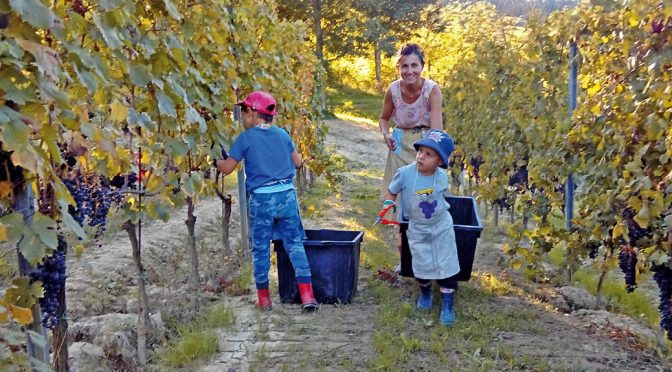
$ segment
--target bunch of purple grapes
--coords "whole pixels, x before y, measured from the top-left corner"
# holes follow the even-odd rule
[[[595,259],[597,256],[600,245],[601,247],[601,242],[594,240],[590,240],[586,245],[587,250],[588,248],[589,256],[591,259]]]
[[[119,189],[126,185],[134,185],[136,180],[134,174],[123,178],[124,182],[118,187],[120,176],[116,176],[110,181],[106,177],[93,175],[87,176],[83,175],[80,171],[71,171],[63,178],[63,182],[70,192],[75,201],[76,206],[69,206],[69,212],[78,223],[83,227],[86,223],[90,226],[96,228],[95,238],[98,238],[101,234],[105,232],[107,215],[113,203],[120,203],[123,197]]]
[[[470,160],[470,164],[472,167],[473,171],[473,175],[477,183],[479,183],[481,178],[480,177],[480,167],[484,162],[483,157],[480,155],[476,157],[472,157]]]
[[[636,214],[634,210],[630,208],[627,208],[622,211],[622,215],[623,219],[626,223],[628,228],[628,236],[630,241],[633,245],[637,243],[640,239],[650,238],[653,232],[652,228],[642,229],[637,223],[634,219],[634,217]]]
[[[661,319],[660,322],[661,326],[667,333],[667,338],[672,341],[672,269],[665,265],[659,265],[652,268],[654,272],[654,279],[658,285],[659,289],[659,299],[660,297],[659,310]]]
[[[509,186],[527,186],[528,182],[528,172],[527,167],[526,165],[518,168],[514,174],[509,178]]]
[[[633,292],[636,288],[636,265],[638,261],[636,251],[629,245],[622,246],[618,256],[619,260],[619,266],[625,277],[626,291],[629,293]]]
[[[511,206],[507,199],[508,198],[501,198],[494,200],[492,203],[493,207],[498,208],[500,212],[500,213],[505,209],[509,209]]]
[[[44,258],[42,262],[36,266],[34,270],[29,274],[32,282],[41,281],[44,289],[44,295],[39,301],[44,317],[42,322],[45,327],[52,329],[57,324],[59,320],[57,312],[59,307],[59,296],[61,292],[65,288],[66,272],[65,249],[67,249],[65,239],[59,236],[59,249],[53,252],[53,254]]]

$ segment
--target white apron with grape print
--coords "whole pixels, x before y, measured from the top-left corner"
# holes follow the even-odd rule
[[[412,257],[412,266],[415,277],[422,279],[444,279],[457,274],[460,270],[452,218],[445,206],[446,204],[442,194],[436,192],[436,172],[432,192],[427,195],[418,195],[415,189],[417,182],[417,170],[413,189],[414,193],[411,197],[411,209],[408,213],[409,219],[409,225],[407,233],[408,241]]]

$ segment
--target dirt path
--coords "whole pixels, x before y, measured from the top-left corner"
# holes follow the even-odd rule
[[[395,262],[394,233],[390,230],[376,230],[376,234],[364,235],[358,292],[352,304],[343,306],[325,305],[315,314],[302,314],[298,305],[281,304],[277,292],[277,276],[272,272],[271,286],[274,308],[269,313],[254,309],[255,294],[211,298],[216,301],[224,302],[236,312],[236,321],[232,329],[219,330],[219,353],[208,362],[184,370],[220,371],[311,370],[339,371],[372,370],[385,363],[385,358],[395,358],[396,350],[385,350],[401,338],[406,342],[397,354],[402,355],[393,369],[434,370],[621,370],[670,370],[669,364],[642,348],[638,342],[626,343],[623,337],[613,337],[615,330],[607,326],[597,327],[590,322],[590,314],[561,314],[531,295],[539,289],[515,273],[501,270],[497,264],[502,252],[501,243],[479,239],[473,280],[463,286],[458,295],[458,325],[452,330],[441,329],[433,322],[437,314],[417,315],[414,310],[415,288],[413,281],[403,281],[395,288],[373,279],[375,255],[381,255],[380,246],[390,247],[381,251],[386,262]],[[377,198],[386,152],[377,128],[335,120],[329,122],[328,146],[346,159],[347,169],[343,174],[343,186],[339,193],[326,195],[320,201],[322,208],[313,218],[304,218],[305,228],[354,229],[369,229],[378,204]],[[106,313],[130,311],[133,304],[134,271],[128,239],[123,232],[103,242],[104,248],[86,254],[87,259],[71,269],[68,281],[69,306],[75,320]],[[181,311],[180,307],[171,309],[170,302],[186,293],[186,268],[184,211],[178,210],[169,224],[154,223],[143,232],[146,260],[161,260],[167,272],[147,274],[150,284],[150,301],[164,311]],[[219,229],[220,203],[205,199],[197,206],[199,247],[206,252],[216,252],[219,246]],[[231,237],[239,237],[238,206],[234,204]],[[390,291],[395,302],[392,308],[380,300],[381,288]],[[397,328],[389,328],[386,319],[396,315]],[[216,258],[201,263],[204,267],[217,266]],[[400,317],[395,308],[409,310]],[[87,261],[96,270],[88,270]],[[387,351],[393,355],[379,357]]]

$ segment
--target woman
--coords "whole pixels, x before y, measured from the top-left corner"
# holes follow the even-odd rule
[[[439,87],[435,82],[421,76],[424,66],[424,55],[421,48],[416,44],[406,44],[400,48],[397,54],[397,66],[401,79],[394,81],[386,91],[379,121],[379,126],[389,150],[385,170],[381,198],[383,198],[393,177],[398,169],[415,161],[416,151],[413,144],[421,139],[428,129],[443,130],[442,115],[442,95]],[[398,245],[401,255],[401,275],[412,277],[411,257],[405,233],[408,225],[405,223],[401,225]],[[395,127],[390,135],[390,119],[394,119]],[[403,211],[399,210],[399,221],[404,223]]]

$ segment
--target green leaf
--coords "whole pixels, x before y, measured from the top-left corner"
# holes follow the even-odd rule
[[[55,162],[59,164],[63,163],[60,150],[58,146],[59,139],[59,135],[55,127],[48,124],[44,124],[40,129],[41,138],[43,139],[47,147],[52,158]]]
[[[47,216],[41,214],[37,214],[33,216],[32,222],[30,225],[30,229],[39,237],[40,241],[53,250],[57,249],[58,241],[56,231],[56,224],[54,220]]]
[[[59,203],[59,207],[63,221],[68,228],[72,231],[79,237],[83,239],[87,237],[87,235],[83,228],[76,222],[72,216],[68,211],[68,204],[64,201],[60,200]]]
[[[169,13],[171,17],[177,20],[181,20],[183,18],[182,17],[175,5],[169,0],[163,0],[164,4],[165,4],[166,10]]]
[[[189,174],[184,173],[181,178],[182,184],[182,189],[186,195],[191,196],[189,197],[194,197],[196,190],[195,192],[195,187],[194,183],[192,179],[189,175]]]
[[[101,7],[106,10],[110,11],[120,7],[124,5],[125,1],[126,0],[101,0],[100,3]]]
[[[157,94],[158,105],[160,113],[172,117],[176,117],[177,115],[173,101],[166,95],[162,92],[158,91]]]
[[[204,134],[207,130],[207,126],[205,121],[201,115],[191,106],[188,106],[185,111],[186,111],[186,119],[188,123],[198,123],[199,125],[199,132]]]
[[[82,84],[88,88],[89,93],[93,94],[97,91],[98,87],[97,81],[92,73],[86,70],[78,68],[76,64],[74,64],[73,67],[77,76]]]
[[[53,24],[56,18],[52,10],[41,1],[39,0],[9,0],[11,8],[27,22],[36,28],[45,29],[49,29]]]
[[[148,68],[146,65],[132,64],[129,69],[129,73],[131,78],[132,83],[141,86],[146,86],[151,80],[151,76]]]
[[[94,23],[101,33],[105,41],[110,49],[117,49],[122,47],[123,43],[119,34],[114,27],[109,25],[98,16],[98,14],[94,14],[93,19]]]
[[[3,238],[7,241],[12,242],[16,241],[20,238],[23,233],[25,226],[22,214],[17,212],[13,212],[0,218],[0,225],[4,227]]]
[[[30,282],[30,278],[24,276],[13,279],[11,283],[11,287],[6,290],[4,300],[9,303],[20,307],[29,308],[36,302],[33,293],[40,293],[34,289]]]

